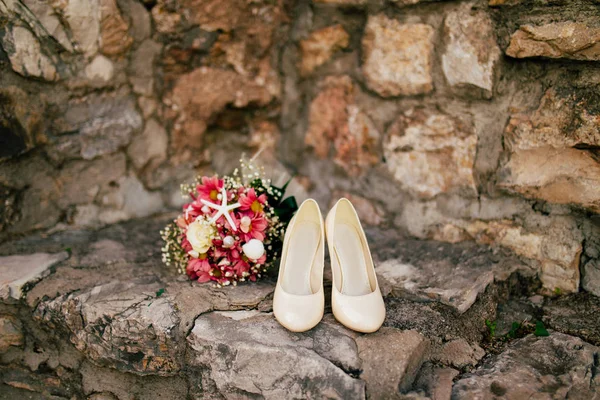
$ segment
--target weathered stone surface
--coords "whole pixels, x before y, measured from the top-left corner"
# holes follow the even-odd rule
[[[153,372],[161,374],[168,374],[179,370],[179,347],[174,341],[176,326],[179,321],[172,302],[165,298],[156,298],[157,291],[161,288],[161,284],[152,278],[130,279],[125,282],[113,282],[97,286],[90,290],[63,296],[51,301],[40,303],[36,311],[36,317],[53,327],[68,328],[71,342],[91,359],[101,365],[142,372]]]
[[[308,38],[300,41],[300,48],[302,58],[300,68],[302,74],[307,75],[311,73],[318,67],[326,63],[332,57],[335,52],[348,46],[349,42],[349,35],[342,26],[338,24],[317,30],[311,33]]]
[[[509,399],[531,398],[537,396],[541,398],[551,398],[549,394],[554,398],[594,398],[596,394],[595,388],[598,384],[594,371],[598,368],[596,359],[599,349],[577,338],[559,333],[551,333],[550,337],[541,337],[529,336],[514,342],[502,353],[489,359],[477,370],[460,378],[453,387],[452,399],[492,398],[497,396]]]
[[[537,271],[547,294],[558,289],[567,293],[578,290],[580,278],[579,266],[584,236],[577,226],[576,219],[565,216],[551,216],[531,215],[524,221],[512,220],[513,216],[524,212],[520,206],[511,210],[497,207],[502,206],[511,207],[510,203],[502,202],[477,202],[471,205],[460,200],[447,214],[452,215],[460,214],[466,219],[455,219],[442,214],[435,202],[410,202],[406,204],[401,218],[397,223],[406,226],[412,235],[425,239],[434,239],[452,243],[456,243],[467,240],[474,240],[481,244],[498,246],[511,250]],[[457,207],[462,208],[457,213]],[[507,214],[501,214],[509,210]]]
[[[385,241],[379,239],[382,243],[372,244],[374,257],[376,261],[376,271],[381,287],[396,296],[428,301],[435,300],[455,308],[459,313],[463,313],[471,307],[477,298],[495,278],[500,280],[505,279],[516,270],[527,270],[520,262],[509,257],[494,255],[486,246],[478,246],[472,243],[450,244],[431,241],[403,240],[396,243],[389,243],[391,248],[383,248]]]
[[[42,253],[37,253],[26,255],[16,255],[0,257],[0,274],[1,278],[0,285],[0,299],[5,300],[11,299],[18,300],[23,296],[22,290],[24,286],[37,280],[50,273],[49,268],[58,263],[68,258],[68,253],[63,252],[54,254]]]
[[[582,287],[586,290],[596,295],[596,296],[600,296],[600,260],[589,260],[583,265],[582,274]]]
[[[40,113],[43,109],[43,105],[24,91],[14,86],[9,86],[0,90],[0,129],[2,130],[3,144],[0,149],[0,160],[5,160],[24,153],[34,148],[37,143],[44,140],[43,128],[40,123]]]
[[[409,6],[417,4],[422,3],[437,1],[445,1],[443,0],[390,0],[397,6],[402,7]]]
[[[499,187],[514,193],[518,193],[526,197],[539,198],[553,203],[572,204],[598,212],[600,208],[600,164],[593,150],[585,150],[600,145],[600,120],[593,104],[597,95],[593,93],[587,94],[551,88],[544,94],[537,109],[530,114],[520,113],[512,116],[505,130],[505,142],[510,152],[510,156],[499,172]],[[548,163],[547,159],[552,159],[553,163]]]
[[[534,319],[537,319],[538,311],[533,301],[528,299],[517,298],[515,299],[510,299],[503,303],[498,305],[497,311],[495,335],[496,338],[502,338],[510,332],[515,322],[522,325],[527,322],[531,323],[535,323]],[[536,294],[537,298],[532,299],[543,303],[544,297]]]
[[[595,91],[576,91],[557,87],[548,89],[541,97],[538,108],[528,113],[523,112],[512,115],[505,129],[505,140],[509,150],[528,150],[549,147],[557,149],[588,146],[592,147],[600,145],[600,121],[598,117],[600,113],[595,106],[598,95]]]
[[[457,89],[463,89],[473,93],[480,93],[486,98],[492,98],[494,87],[494,76],[501,53],[496,41],[496,35],[493,29],[491,20],[487,13],[480,11],[471,11],[469,4],[451,13],[446,16],[444,23],[445,47],[442,57],[442,68],[449,85]]]
[[[139,46],[133,53],[131,63],[129,67],[129,80],[135,93],[146,96],[151,96],[154,91],[154,63],[162,50],[162,46],[158,43],[149,39],[142,42]]]
[[[60,19],[49,2],[42,0],[22,0],[22,3],[29,9],[46,31],[49,34],[64,48],[69,52],[73,52],[73,46],[65,28]]]
[[[521,4],[524,0],[489,0],[488,5],[491,6],[512,6]]]
[[[58,185],[62,188],[63,197],[57,199],[58,204],[64,207],[73,204],[84,204],[93,202],[100,191],[107,187],[111,187],[111,182],[117,182],[126,172],[126,164],[125,155],[118,153],[113,155],[107,156],[91,161],[92,162],[79,160],[67,163],[61,171],[61,173],[57,180]]]
[[[84,362],[81,367],[82,383],[82,387],[84,394],[89,395],[88,399],[91,400],[143,399],[156,400],[160,399],[169,400],[179,400],[187,397],[188,393],[188,385],[184,378],[177,376],[156,376],[150,375],[142,376],[134,374],[123,374],[122,372],[109,368],[100,368],[89,362]],[[103,397],[94,397],[99,395]]]
[[[502,178],[498,185],[510,192],[518,193],[526,197],[542,199],[553,203],[570,204],[587,208],[596,213],[600,212],[600,164],[593,153],[583,150],[566,148],[566,149],[540,148],[536,149],[516,151],[512,154],[500,173]],[[552,159],[552,163],[547,162]]]
[[[177,28],[182,18],[180,14],[170,11],[162,2],[155,5],[151,10],[152,16],[155,23],[155,27],[158,32],[163,33],[169,33],[174,32]]]
[[[510,46],[506,49],[506,54],[512,57],[519,58],[535,57],[562,58],[581,60],[600,60],[600,29],[583,23],[569,21],[567,22],[554,22],[539,26],[529,25],[524,25],[511,35]]]
[[[14,210],[15,214],[11,217],[14,223],[8,227],[7,232],[25,232],[29,230],[49,228],[58,222],[60,215],[60,209],[58,205],[58,200],[62,194],[56,184],[52,166],[41,154],[26,158],[10,160],[4,163],[0,172],[0,181],[4,186],[9,188],[16,193],[23,193],[13,199],[18,202]]]
[[[393,398],[401,391],[406,391],[411,387],[425,357],[429,346],[429,341],[416,331],[401,331],[393,328],[383,327],[378,332],[356,338],[360,358],[363,360],[361,378],[365,380],[367,385],[367,394],[369,398]]]
[[[588,293],[578,293],[549,300],[544,305],[543,310],[544,314],[543,321],[551,328],[573,335],[580,337],[586,341],[600,347],[600,320],[596,317],[600,311],[600,298]]]
[[[135,99],[121,93],[110,93],[105,95],[92,95],[88,97],[76,99],[71,102],[64,116],[55,121],[55,129],[61,132],[78,132],[77,135],[63,135],[56,138],[54,146],[47,154],[53,159],[59,162],[70,158],[82,158],[86,160],[90,160],[102,155],[113,153],[129,143],[134,132],[142,127],[142,118],[136,108]]]
[[[457,370],[450,368],[444,368],[434,367],[432,363],[425,363],[421,369],[415,381],[414,388],[422,392],[432,400],[451,400],[453,380],[459,373]]]
[[[128,17],[129,21],[130,29],[129,33],[135,42],[141,42],[149,37],[152,32],[151,19],[151,15],[141,2],[134,0],[118,0],[118,7],[122,10],[124,17]]]
[[[305,143],[314,149],[316,155],[321,158],[328,157],[333,148],[333,161],[343,168],[351,175],[357,175],[379,161],[379,150],[380,134],[370,119],[355,103],[355,87],[349,76],[341,77],[328,77],[322,84],[322,89],[310,105],[309,127],[305,137]]]
[[[74,49],[88,56],[93,56],[97,51],[99,46],[101,22],[100,4],[98,0],[67,0],[65,1],[57,1],[50,3],[54,9],[56,14],[60,15],[72,39]]]
[[[468,224],[465,229],[477,242],[484,244],[497,244],[510,249],[520,256],[536,261],[538,265],[540,278],[544,287],[550,291],[561,290],[565,292],[578,291],[580,279],[579,264],[582,248],[582,242],[583,238],[574,221],[567,217],[555,217],[557,218],[539,220],[538,225],[529,231],[511,221],[475,221]]]
[[[396,20],[390,19],[382,14],[370,16],[366,26],[362,44],[363,48],[363,73],[368,86],[380,95],[386,97],[404,95],[413,95],[432,92],[433,86],[431,73],[434,29],[430,26],[425,24],[402,24]]]
[[[363,197],[346,192],[340,191],[333,191],[329,205],[331,209],[340,198],[346,198],[352,202],[362,223],[364,224],[376,226],[383,222],[384,218],[384,211],[372,201]]]
[[[13,188],[11,188],[4,186],[0,186],[0,231],[3,231],[9,227],[17,222],[19,214],[18,213],[18,191]]]
[[[23,345],[24,341],[24,336],[22,330],[22,325],[20,321],[15,317],[10,315],[0,315],[0,354],[5,352],[9,347],[14,346],[19,346]]]
[[[481,358],[485,355],[485,351],[476,344],[471,345],[464,339],[460,338],[460,339],[451,340],[443,345],[440,351],[432,356],[432,359],[446,365],[461,369],[470,366],[475,366]]]
[[[200,316],[196,321],[193,329],[188,337],[188,341],[194,352],[190,354],[190,364],[209,368],[208,377],[222,394],[232,396],[236,393],[245,393],[266,398],[299,397],[364,398],[364,382],[352,378],[335,365],[341,362],[320,339],[315,339],[323,328],[329,330],[327,340],[330,344],[343,342],[344,350],[338,354],[347,357],[347,350],[357,354],[356,345],[348,333],[331,327],[323,323],[307,333],[293,333],[286,330],[276,322],[272,315],[254,311],[238,311],[234,312],[214,312]],[[327,350],[326,354],[318,354],[321,348]],[[330,361],[323,357],[333,357]]]
[[[151,97],[139,97],[138,100],[138,105],[142,112],[143,117],[146,118],[150,117],[156,110],[158,106],[156,99],[155,99]]]
[[[314,0],[315,3],[330,4],[340,5],[345,6],[350,6],[365,5],[369,3],[369,0]]]
[[[149,119],[146,123],[145,129],[141,135],[134,137],[128,149],[128,154],[134,165],[138,169],[142,169],[149,163],[156,166],[166,159],[167,154],[168,138],[166,131],[155,119]]]
[[[100,51],[105,54],[112,56],[121,54],[128,50],[134,40],[128,35],[129,26],[122,16],[115,0],[98,0],[100,13]]]
[[[283,4],[262,0],[250,3],[242,0],[232,0],[225,2],[214,0],[186,0],[175,3],[165,0],[160,0],[152,10],[152,14],[160,32],[169,33],[179,32],[184,34],[190,38],[191,46],[181,52],[174,48],[174,59],[179,58],[178,53],[185,58],[192,55],[194,50],[207,50],[212,47],[213,51],[208,54],[207,60],[209,65],[222,68],[232,68],[239,74],[247,78],[258,78],[275,81],[278,79],[276,71],[272,70],[271,61],[271,49],[279,28],[286,19]],[[208,32],[203,41],[202,35],[193,38],[197,32]],[[225,32],[225,35],[213,35],[212,33]],[[184,71],[189,70],[184,60]]]
[[[167,291],[173,296],[173,300],[180,312],[180,316],[181,322],[179,326],[180,331],[187,334],[194,325],[194,321],[199,315],[213,311],[233,311],[257,309],[261,311],[271,311],[271,301],[269,300],[274,290],[274,284],[270,281],[263,281],[250,285],[240,285],[236,287],[219,288],[215,288],[210,285],[202,285],[200,286],[186,282],[170,282],[167,286]]]
[[[270,102],[275,94],[271,91],[268,83],[263,79],[249,79],[231,71],[202,67],[180,77],[172,91],[171,98],[173,106],[178,113],[176,124],[173,134],[173,147],[181,151],[202,148],[202,137],[213,117],[229,105],[238,108],[243,108],[250,104],[265,105]]]
[[[85,74],[87,78],[93,81],[98,81],[104,83],[109,82],[113,78],[114,74],[114,66],[112,62],[106,57],[101,55],[97,55],[85,68]]]
[[[59,79],[59,74],[56,66],[54,62],[43,50],[38,38],[28,29],[22,26],[15,25],[4,34],[2,38],[2,47],[9,57],[12,69],[16,72],[26,77],[31,77],[40,78],[49,81],[55,81]]]
[[[414,193],[423,198],[431,198],[441,193],[458,192],[468,196],[474,196],[477,192],[473,172],[477,142],[477,137],[470,126],[459,119],[430,109],[417,108],[407,111],[402,115],[390,126],[384,146],[384,152],[388,168],[402,187]]]
[[[148,191],[134,174],[120,177],[114,190],[110,189],[103,193],[101,201],[103,205],[114,208],[124,213],[118,213],[115,221],[105,221],[109,223],[113,223],[123,219],[145,217],[153,214],[159,211],[163,208],[163,202],[160,193]]]

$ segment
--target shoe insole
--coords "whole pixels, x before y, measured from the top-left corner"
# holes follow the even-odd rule
[[[335,224],[334,244],[334,248],[341,270],[341,293],[348,295],[355,296],[365,295],[372,292],[369,278],[363,246],[358,232],[354,226],[343,224]]]
[[[285,291],[291,294],[300,295],[308,295],[313,294],[311,287],[311,273],[315,259],[321,235],[319,225],[313,222],[305,221],[297,222],[293,228],[294,230],[290,236],[285,263],[285,267],[282,284]]]

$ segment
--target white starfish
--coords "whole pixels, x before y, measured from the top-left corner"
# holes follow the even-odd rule
[[[201,199],[201,202],[205,205],[218,211],[213,217],[210,222],[213,223],[217,221],[221,216],[225,216],[233,231],[236,231],[237,229],[234,222],[229,213],[236,208],[240,207],[240,203],[236,203],[228,205],[227,202],[227,193],[225,188],[223,186],[221,195],[222,197],[222,204],[220,205],[210,202],[204,199]]]

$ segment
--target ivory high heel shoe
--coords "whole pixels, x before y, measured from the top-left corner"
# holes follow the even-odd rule
[[[371,255],[365,235],[354,207],[348,199],[342,197],[328,213],[326,224],[326,232],[331,263],[333,283],[332,288],[332,310],[335,317],[339,322],[351,329],[359,332],[368,333],[376,331],[381,327],[385,318],[385,307],[377,280]]]
[[[317,203],[312,198],[303,202],[288,226],[284,239],[279,274],[273,301],[273,309],[275,317],[280,324],[291,331],[298,332],[306,331],[316,326],[323,317],[324,307],[323,273],[324,261],[324,243],[325,239],[323,219]]]

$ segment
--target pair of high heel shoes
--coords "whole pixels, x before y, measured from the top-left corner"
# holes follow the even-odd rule
[[[332,271],[332,295],[331,302],[333,315],[340,323],[355,331],[369,333],[379,329],[385,319],[385,307],[375,273],[371,255],[366,238],[355,209],[349,200],[342,197],[330,211],[324,224],[318,204],[312,198],[304,201],[289,224],[284,239],[280,269],[273,302],[274,315],[279,323],[290,331],[299,332],[307,331],[317,325],[324,315],[324,296],[323,281],[325,236],[327,239]]]

